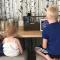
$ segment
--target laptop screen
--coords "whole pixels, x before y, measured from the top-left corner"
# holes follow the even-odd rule
[[[49,24],[47,20],[45,19],[40,19],[40,31],[44,31],[42,30]]]

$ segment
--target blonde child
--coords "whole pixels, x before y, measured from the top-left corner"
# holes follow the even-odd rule
[[[23,50],[21,46],[20,41],[16,38],[15,38],[17,30],[15,25],[11,24],[10,24],[8,25],[7,26],[5,32],[5,37],[3,41],[3,51],[6,56],[11,56],[9,57],[17,56],[18,56],[18,55],[23,53]]]
[[[47,9],[47,13],[46,11],[47,15],[46,13],[47,20],[49,23],[47,27],[45,28],[44,29],[42,33],[43,42],[42,45],[42,49],[41,47],[37,47],[35,48],[36,52],[37,53],[43,57],[47,60],[56,60],[54,59],[60,56],[60,23],[58,21],[58,7],[55,5],[50,5]]]

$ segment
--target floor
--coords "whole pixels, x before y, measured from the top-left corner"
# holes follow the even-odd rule
[[[21,56],[14,57],[10,57],[4,56],[0,57],[0,60],[26,60],[26,55],[19,55]],[[38,57],[37,55],[36,60],[44,60],[39,56]]]
[[[8,57],[4,56],[0,57],[0,60],[26,60],[26,55],[19,55],[21,56],[13,57]],[[36,58],[36,60],[46,60],[44,59],[40,56],[37,55]],[[60,59],[59,58],[59,60],[60,60]]]
[[[0,60],[23,60],[25,59],[21,56],[20,58],[20,56],[16,57],[7,57],[3,56],[5,57],[0,57]]]
[[[23,55],[18,55],[20,56],[12,57],[2,56],[1,55],[0,60],[26,60],[27,54],[26,56],[26,52],[25,51]],[[36,60],[42,60],[42,58],[40,56],[36,55]]]
[[[0,60],[26,60],[26,56],[27,56],[25,51],[23,55],[18,55],[20,56],[12,57],[2,56],[1,55]],[[36,56],[36,60],[46,60],[41,57],[42,56],[37,55]],[[60,59],[59,58],[59,60],[60,60]]]
[[[22,55],[18,55],[20,56],[12,57],[2,56],[1,55],[0,60],[26,60],[26,56],[25,58],[26,54],[25,53]]]

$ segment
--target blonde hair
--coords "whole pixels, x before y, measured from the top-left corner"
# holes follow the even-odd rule
[[[47,9],[47,16],[51,16],[49,17],[56,19],[58,18],[58,7],[55,5],[50,5]]]
[[[17,32],[17,30],[16,25],[12,24],[7,24],[7,25],[5,29],[5,35],[7,36],[11,36]]]

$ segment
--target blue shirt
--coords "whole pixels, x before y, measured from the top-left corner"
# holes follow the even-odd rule
[[[47,50],[49,54],[54,55],[60,55],[60,23],[57,22],[49,24],[46,28],[45,27],[42,33],[42,36],[43,38],[48,40],[47,46]]]

